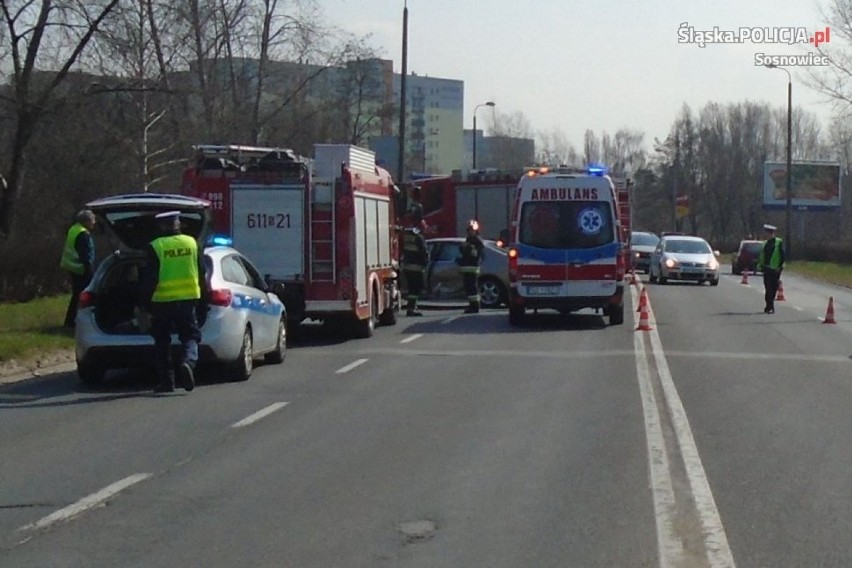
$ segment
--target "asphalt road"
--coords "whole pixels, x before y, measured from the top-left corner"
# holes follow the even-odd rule
[[[175,566],[328,567],[783,567],[852,566],[852,472],[851,293],[785,275],[785,297],[772,316],[763,314],[759,279],[725,276],[719,286],[648,285],[650,331],[637,331],[636,286],[624,325],[611,327],[592,311],[567,317],[541,313],[520,330],[509,326],[505,310],[470,316],[435,310],[423,318],[404,318],[367,341],[328,337],[313,329],[291,345],[284,365],[259,366],[248,383],[228,383],[209,372],[192,393],[150,395],[151,377],[141,372],[115,372],[101,389],[83,391],[72,374],[62,373],[0,387],[0,567],[53,567]],[[833,297],[837,324],[822,324],[829,295]]]

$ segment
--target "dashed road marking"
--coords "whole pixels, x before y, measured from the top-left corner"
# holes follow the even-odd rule
[[[231,425],[232,428],[238,428],[248,426],[273,413],[288,405],[288,402],[278,402],[273,404],[272,404],[261,410],[254,413]]]
[[[368,359],[359,359],[341,368],[334,372],[337,374],[341,374],[346,373],[368,361]]]
[[[414,334],[410,336],[405,338],[400,341],[401,344],[406,344],[414,341],[419,338],[423,337],[423,334]]]

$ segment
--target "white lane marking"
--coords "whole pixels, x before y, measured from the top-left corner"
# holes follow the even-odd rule
[[[411,342],[421,337],[423,337],[423,334],[414,334],[400,341],[401,344],[406,344]]]
[[[116,494],[125,489],[150,477],[153,474],[145,473],[132,475],[112,484],[97,492],[83,498],[70,506],[60,509],[36,522],[20,528],[19,531],[42,529],[57,523],[69,520],[99,505]]]
[[[456,315],[447,318],[442,321],[441,320],[441,324],[448,324],[460,318],[462,316],[460,315]]]
[[[341,368],[334,372],[337,374],[342,374],[348,372],[353,369],[359,366],[368,361],[368,359],[359,359]]]
[[[685,557],[682,543],[675,535],[673,516],[676,510],[676,503],[658,407],[652,384],[644,345],[643,334],[639,332],[634,332],[634,347],[635,359],[644,415],[650,474],[658,541],[660,568],[667,568],[685,565]],[[640,315],[634,311],[634,325],[638,326]],[[632,290],[634,304],[638,299],[638,294]]]
[[[247,426],[275,412],[288,405],[288,402],[278,402],[272,404],[265,408],[250,415],[231,425],[232,428],[238,428]]]
[[[735,564],[721,519],[706,476],[683,405],[673,381],[656,327],[653,311],[649,302],[648,309],[649,324],[652,329],[649,333],[659,377],[678,443],[680,453],[684,461],[687,476],[704,534],[704,542],[705,554],[711,568],[734,568]]]

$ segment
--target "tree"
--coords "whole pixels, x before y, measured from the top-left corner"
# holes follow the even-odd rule
[[[11,101],[6,101],[13,109],[14,125],[9,149],[10,161],[7,187],[0,196],[0,238],[6,238],[12,233],[15,210],[20,199],[25,195],[28,145],[33,138],[37,126],[49,110],[51,96],[66,78],[92,40],[98,30],[120,0],[0,0],[0,8],[13,66],[13,89]],[[39,77],[37,72],[40,65],[58,67],[54,73]]]

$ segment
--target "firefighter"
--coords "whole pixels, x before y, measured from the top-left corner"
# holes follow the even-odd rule
[[[461,256],[457,259],[463,279],[466,294],[469,304],[463,313],[470,314],[479,313],[480,301],[478,279],[483,253],[484,244],[479,235],[479,224],[474,218],[468,222],[466,227],[467,237],[465,241],[460,247]]]
[[[776,227],[769,224],[765,224],[764,229],[767,235],[767,239],[758,257],[757,266],[757,271],[762,271],[765,290],[765,304],[764,313],[774,314],[774,303],[779,285],[780,279],[784,264],[784,249],[782,240],[776,236]]]
[[[401,266],[407,283],[407,316],[423,316],[421,312],[417,311],[417,304],[425,284],[425,270],[429,260],[429,255],[423,231],[422,209],[418,204],[413,207],[407,225],[403,230],[402,242],[403,250]]]
[[[78,212],[73,223],[67,232],[63,251],[60,263],[61,268],[68,272],[71,280],[71,296],[65,315],[64,326],[68,328],[75,328],[78,300],[79,295],[88,285],[92,277],[95,257],[95,250],[91,233],[96,223],[96,217],[91,210],[85,209]]]
[[[194,375],[201,335],[197,321],[196,311],[199,307],[199,300],[207,297],[205,270],[195,238],[181,233],[180,211],[172,211],[155,215],[161,235],[152,241],[147,250],[147,259],[143,292],[143,301],[151,316],[151,332],[155,345],[155,360],[158,382],[154,392],[173,392],[175,388],[175,372],[171,352],[171,336],[173,329],[177,332],[182,349],[177,368],[177,375],[183,388],[187,391],[193,390],[195,384]]]

